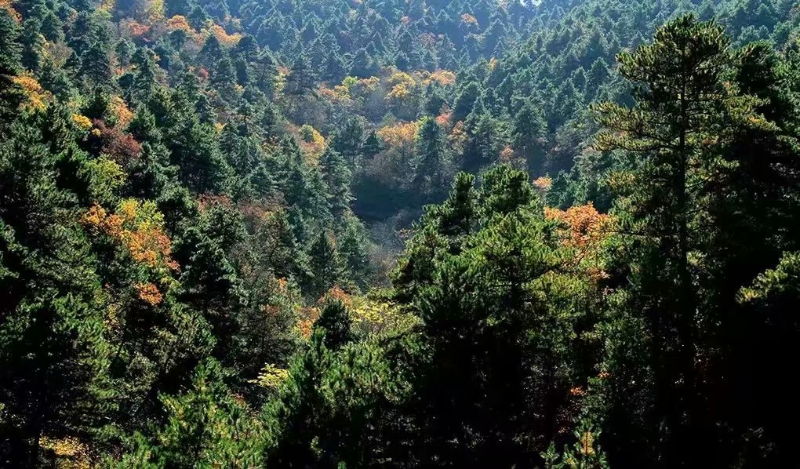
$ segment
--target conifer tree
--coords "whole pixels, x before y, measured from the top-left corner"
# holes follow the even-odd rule
[[[305,53],[301,53],[295,60],[292,65],[289,75],[287,79],[285,92],[290,95],[296,97],[302,96],[310,92],[314,88],[316,76],[315,71],[312,69],[309,57]]]
[[[22,65],[28,70],[34,73],[38,73],[42,65],[42,54],[44,46],[43,38],[40,32],[41,24],[37,19],[27,19],[23,25],[23,33],[19,40],[23,46],[22,55]]]
[[[415,138],[415,154],[412,162],[414,174],[412,182],[414,189],[425,195],[434,195],[442,191],[442,186],[448,176],[450,162],[447,151],[444,133],[434,119],[426,117],[422,122]]]
[[[65,176],[77,179],[77,175],[60,173],[59,164],[68,154],[53,154],[32,120],[15,123],[0,144],[0,197],[3,201],[0,211],[0,278],[4,300],[0,310],[0,401],[4,415],[1,432],[6,436],[0,446],[5,463],[20,467],[38,466],[40,439],[46,434],[61,434],[70,430],[85,430],[97,425],[104,399],[111,395],[108,380],[109,347],[104,333],[102,295],[87,240],[79,221],[80,213],[75,194],[58,186],[58,179]],[[69,128],[69,124],[62,120],[45,122],[52,130]],[[77,157],[83,156],[73,147],[60,149]],[[63,119],[63,114],[55,114],[54,119]]]
[[[12,77],[20,71],[22,66],[22,49],[19,42],[20,28],[7,8],[1,8],[0,13],[0,126],[6,123],[9,116],[16,111],[21,99],[20,92],[12,82]]]
[[[350,210],[350,204],[353,199],[350,189],[351,175],[341,155],[333,149],[327,149],[320,159],[320,165],[322,172],[322,178],[327,187],[327,197],[331,212],[335,219],[341,220]]]
[[[525,158],[532,175],[536,175],[540,173],[543,168],[546,133],[546,124],[543,114],[540,109],[532,103],[528,101],[520,110],[514,118],[513,125],[511,132],[511,137],[513,148],[521,154]]]
[[[473,81],[464,86],[456,98],[453,107],[453,119],[457,121],[463,120],[472,112],[476,102],[480,96],[480,89],[477,83]]]
[[[92,85],[99,88],[106,88],[111,86],[111,82],[112,74],[110,58],[104,44],[99,41],[95,41],[81,57],[81,73],[87,77]]]
[[[308,283],[308,293],[313,298],[319,298],[331,288],[338,285],[342,278],[342,266],[336,244],[336,240],[332,233],[321,230],[315,238],[309,249],[310,270],[312,277]]]
[[[335,150],[348,162],[351,167],[354,167],[360,163],[360,159],[364,137],[364,127],[362,122],[357,119],[350,119],[345,123],[343,128],[337,131],[330,146]]]
[[[684,16],[668,23],[657,31],[653,43],[642,46],[634,52],[620,54],[620,73],[635,84],[634,93],[637,104],[634,110],[606,102],[599,107],[600,123],[609,130],[598,137],[597,147],[605,150],[620,149],[637,156],[620,218],[625,233],[629,233],[630,262],[637,267],[628,275],[631,286],[626,298],[633,314],[640,314],[649,334],[648,355],[653,373],[653,416],[663,422],[653,458],[669,458],[675,465],[695,445],[711,437],[699,432],[703,411],[699,396],[700,386],[695,365],[700,349],[697,325],[705,321],[707,312],[699,308],[700,300],[692,259],[701,247],[702,230],[696,228],[707,207],[704,200],[709,190],[713,191],[708,177],[723,168],[720,153],[733,129],[747,127],[767,129],[770,125],[755,112],[758,101],[752,97],[739,94],[725,83],[725,74],[733,62],[728,39],[720,26],[713,23],[702,23],[692,16]]]
[[[324,335],[323,342],[327,348],[334,351],[345,345],[353,340],[353,334],[351,330],[352,325],[352,321],[349,316],[349,312],[341,301],[333,300],[329,300],[323,307],[319,318],[315,323],[315,328],[324,331]]]
[[[375,62],[366,49],[360,49],[354,54],[350,68],[350,75],[360,78],[366,78],[378,75],[379,69],[378,65]]]

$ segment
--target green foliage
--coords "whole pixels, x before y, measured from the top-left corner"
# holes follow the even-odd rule
[[[108,373],[110,346],[104,332],[104,311],[100,279],[94,269],[89,243],[79,224],[77,199],[74,193],[59,187],[59,178],[77,178],[59,168],[69,152],[79,151],[72,147],[55,154],[41,142],[42,135],[36,124],[43,124],[34,117],[14,124],[0,143],[0,196],[4,202],[0,211],[0,259],[2,263],[3,305],[0,311],[0,359],[3,383],[0,394],[3,410],[2,433],[11,436],[0,446],[4,459],[14,466],[38,464],[39,441],[43,434],[60,434],[97,428],[111,396]]]
[[[329,149],[321,156],[320,163],[323,179],[327,187],[327,196],[328,202],[331,208],[331,214],[337,218],[341,218],[350,211],[350,204],[353,198],[350,190],[351,174],[342,157],[339,153],[334,150]]]
[[[414,172],[413,185],[417,191],[423,194],[432,194],[440,191],[449,177],[450,158],[447,152],[445,136],[438,124],[432,118],[424,118],[415,139],[415,155],[411,162]]]
[[[335,239],[330,232],[321,231],[316,237],[310,248],[309,253],[310,270],[311,278],[308,283],[308,294],[315,298],[319,298],[331,288],[338,285],[342,279],[342,264],[337,247],[335,243]]]
[[[3,7],[0,11],[0,52],[0,88],[0,129],[4,129],[8,121],[16,110],[22,100],[20,91],[13,83],[12,76],[22,69],[22,46],[19,41],[21,32],[19,27],[12,15],[12,10]]]
[[[334,300],[326,303],[322,309],[319,319],[314,323],[314,328],[324,334],[323,342],[327,348],[334,351],[352,341],[351,320],[348,312],[344,305],[339,301]]]
[[[574,435],[577,441],[571,447],[565,447],[563,453],[557,454],[554,446],[550,446],[544,456],[545,462],[544,467],[548,469],[570,469],[574,468],[589,469],[606,469],[610,467],[605,456],[597,446],[596,442],[600,435],[600,431],[595,431],[588,423],[582,422],[579,428],[575,431]]]
[[[223,384],[223,371],[218,362],[210,361],[199,365],[192,378],[191,389],[177,396],[160,396],[167,415],[166,423],[158,429],[151,440],[137,433],[132,439],[133,449],[115,466],[124,467],[230,467],[243,468],[263,465],[262,449],[266,441],[264,429],[243,404],[237,400]]]
[[[0,13],[0,48],[3,52],[0,56],[0,74],[4,75],[11,75],[20,70],[22,57],[21,58],[22,47],[19,42],[20,28],[16,22],[12,15],[12,10],[4,7]]]
[[[782,0],[688,2],[593,0],[522,2],[414,0],[310,0],[176,1],[0,0],[0,467],[114,466],[133,467],[792,467],[800,407],[785,389],[786,358],[796,356],[800,195],[798,23],[794,2]]]
[[[615,382],[604,386],[613,428],[617,425],[616,446],[634,440],[633,433],[642,432],[642,454],[622,459],[636,465],[666,456],[671,466],[688,462],[683,455],[692,454],[691,461],[698,464],[709,445],[745,445],[712,435],[698,423],[716,415],[706,402],[718,383],[730,383],[728,358],[711,350],[739,350],[747,327],[755,341],[762,325],[750,324],[736,313],[736,292],[759,272],[757,257],[767,264],[777,261],[781,249],[791,249],[791,244],[765,244],[751,229],[761,229],[776,214],[783,228],[791,230],[791,203],[773,209],[768,195],[752,213],[748,199],[755,193],[736,182],[744,173],[759,174],[747,160],[744,141],[760,141],[773,164],[794,153],[794,145],[777,145],[781,129],[760,112],[771,108],[761,97],[778,84],[774,75],[758,84],[759,75],[742,76],[743,90],[727,80],[737,73],[737,66],[749,67],[755,51],[744,50],[744,63],[738,64],[721,27],[685,15],[658,29],[653,43],[620,55],[620,73],[634,83],[635,109],[609,104],[599,106],[600,123],[609,130],[598,137],[597,147],[604,150],[620,149],[633,158],[627,171],[618,176],[622,193],[615,210],[622,230],[618,272],[629,284],[615,293],[612,307],[625,327],[617,337],[605,368]],[[771,460],[771,452],[741,456],[745,461]],[[715,417],[728,424],[742,417],[738,411]],[[791,176],[773,184],[776,189],[791,181]],[[655,427],[659,421],[659,431],[648,436],[645,432]],[[658,440],[651,454],[644,447]],[[773,67],[761,63],[768,77]],[[641,335],[641,340],[630,341],[630,335]],[[631,407],[631,396],[641,403]],[[697,367],[700,360],[704,361],[702,373]],[[727,395],[715,400],[737,399]],[[628,380],[637,386],[622,386]]]
[[[567,251],[561,246],[550,222],[546,221],[523,173],[502,165],[488,172],[480,188],[474,192],[470,176],[460,175],[448,200],[440,207],[428,210],[401,263],[396,285],[400,297],[425,322],[420,339],[427,356],[414,372],[414,408],[421,446],[430,457],[448,464],[488,463],[502,461],[501,465],[532,464],[537,450],[544,451],[559,418],[564,418],[571,389],[582,385],[591,366],[579,357],[593,346],[580,332],[594,316],[586,306],[596,302],[591,288],[583,288],[588,277],[570,270]]]
[[[392,420],[396,408],[408,391],[407,385],[395,371],[387,353],[379,344],[372,342],[333,344],[338,350],[329,349],[325,344],[336,330],[342,330],[340,321],[334,321],[334,317],[347,313],[340,304],[329,304],[323,314],[329,316],[325,321],[333,330],[321,325],[316,326],[307,350],[297,356],[277,397],[266,406],[264,418],[274,438],[267,452],[268,465],[312,465],[318,467],[365,466],[392,456],[389,436],[403,423]]]

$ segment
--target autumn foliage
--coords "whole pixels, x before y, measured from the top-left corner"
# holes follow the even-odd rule
[[[134,114],[123,99],[119,96],[113,96],[109,104],[109,112],[112,114],[116,121],[116,127],[125,128],[129,125],[133,118]]]
[[[419,126],[418,122],[409,122],[405,123],[401,123],[391,126],[384,127],[378,130],[377,134],[388,148],[398,150],[402,152],[409,151],[411,146],[413,146],[414,139],[418,130]]]
[[[182,31],[190,35],[194,34],[195,32],[191,25],[189,23],[185,16],[180,15],[176,15],[166,20],[166,27],[168,31]]]
[[[566,210],[545,207],[545,218],[559,223],[560,227],[558,231],[563,246],[570,252],[570,256],[566,264],[583,272],[592,280],[597,281],[608,276],[604,270],[601,253],[604,241],[608,239],[611,234],[613,220],[609,215],[598,212],[591,203],[584,205],[571,207]]]
[[[127,199],[120,203],[115,213],[110,213],[104,208],[97,204],[93,205],[83,217],[84,225],[109,237],[125,249],[135,262],[165,274],[179,270],[179,266],[171,257],[171,243],[163,228],[163,217],[157,210],[154,203],[150,201],[143,202],[133,199]]]
[[[0,0],[0,10],[4,10],[8,11],[10,15],[16,22],[21,23],[21,15],[14,9],[12,0]]]
[[[40,111],[45,109],[47,104],[52,97],[50,93],[43,88],[37,79],[29,75],[12,76],[12,81],[23,90],[26,100],[22,104],[23,110],[34,111]]]
[[[567,246],[583,249],[591,246],[595,246],[607,236],[611,219],[609,215],[600,213],[594,208],[593,203],[571,207],[565,211],[553,208],[545,208],[545,215],[546,219],[562,223],[561,234]]]
[[[544,176],[536,179],[532,183],[535,188],[542,193],[547,192],[552,186],[552,178]]]
[[[241,39],[241,35],[237,33],[232,34],[228,34],[223,27],[216,24],[214,24],[209,28],[209,32],[214,35],[223,46],[231,47],[237,44],[240,39]]]
[[[120,126],[111,127],[107,126],[105,122],[100,120],[95,120],[93,123],[96,131],[94,137],[99,140],[101,152],[109,156],[115,161],[123,166],[127,166],[133,161],[139,158],[142,148],[132,135],[121,130]],[[93,127],[90,122],[89,128]]]
[[[139,38],[146,35],[150,32],[151,27],[145,24],[140,23],[132,19],[126,19],[120,23],[120,28],[129,36],[133,38]]]
[[[427,84],[431,82],[435,82],[439,85],[444,86],[454,85],[456,82],[456,75],[452,71],[446,70],[437,70],[429,74],[423,81],[423,84]]]
[[[91,120],[85,116],[78,114],[72,114],[71,118],[74,124],[78,127],[83,130],[90,130],[93,125]]]
[[[308,157],[308,162],[312,165],[316,165],[320,157],[324,152],[326,148],[326,142],[324,137],[316,129],[309,125],[304,125],[299,130],[299,144]]]
[[[153,306],[160,304],[163,300],[163,296],[159,290],[158,290],[157,286],[151,283],[144,283],[140,284],[135,284],[134,287],[136,290],[139,298],[143,301]]]
[[[467,13],[465,13],[461,15],[462,24],[463,23],[472,26],[476,26],[478,25],[478,21],[476,17]]]

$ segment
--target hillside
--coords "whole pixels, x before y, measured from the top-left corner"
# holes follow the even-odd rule
[[[530,467],[559,468],[792,467],[800,407],[785,389],[785,370],[800,338],[796,309],[800,287],[800,10],[792,0],[552,0],[512,2],[489,0],[0,0],[0,467]]]

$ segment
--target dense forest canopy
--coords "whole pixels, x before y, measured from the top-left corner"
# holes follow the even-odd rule
[[[256,467],[741,468],[795,468],[800,404],[785,387],[800,341],[800,8],[793,0],[0,0],[0,467]]]

